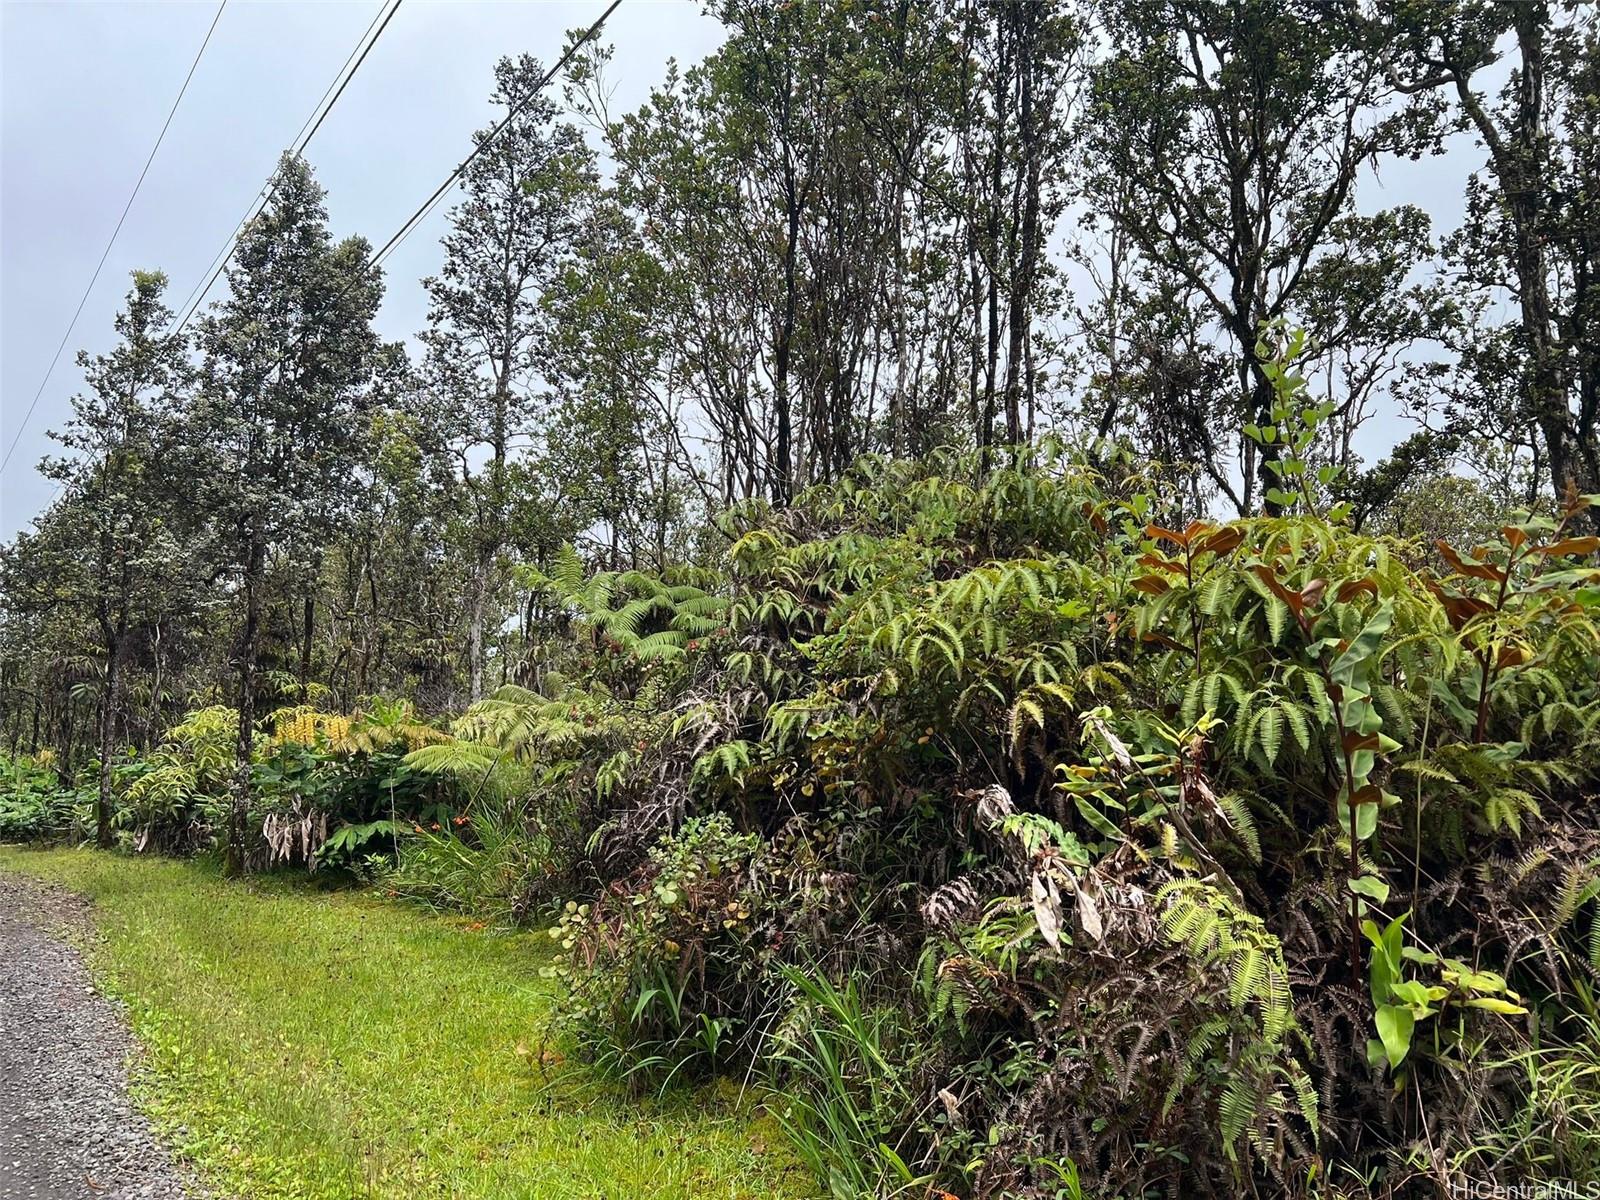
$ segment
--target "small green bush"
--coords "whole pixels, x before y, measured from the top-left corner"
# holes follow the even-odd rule
[[[52,765],[29,756],[10,757],[0,754],[0,841],[30,841],[61,836],[71,831],[77,824],[78,795],[74,790],[64,787]]]
[[[703,1077],[729,1061],[754,1015],[749,1006],[760,990],[759,917],[751,872],[762,841],[754,835],[736,833],[725,813],[692,819],[650,851],[645,865],[590,904],[569,903],[549,935],[560,943],[562,956],[550,972],[562,978],[570,988],[562,1024],[601,1068],[638,1086],[667,1087],[672,1081]]]
[[[922,1084],[919,1060],[928,1056],[902,1006],[892,1003],[866,1004],[855,979],[836,985],[823,976],[785,967],[780,974],[794,989],[793,1008],[769,1041],[766,1074],[774,1089],[773,1112],[806,1164],[836,1200],[916,1193],[933,1182],[932,1174],[915,1174],[906,1161],[920,1132],[909,1118],[918,1111]]]
[[[498,924],[519,925],[528,921],[541,904],[549,904],[569,880],[570,859],[566,840],[552,834],[546,824],[530,817],[521,801],[493,795],[474,803],[471,815],[456,815],[437,829],[419,824],[409,828],[393,868],[382,874],[382,884],[392,893],[438,911],[468,913]]]

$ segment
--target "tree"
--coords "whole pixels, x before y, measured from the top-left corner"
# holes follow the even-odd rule
[[[423,334],[429,378],[461,414],[454,440],[472,508],[468,647],[469,695],[474,701],[484,694],[485,633],[492,603],[503,582],[511,506],[509,478],[514,440],[531,432],[548,357],[549,324],[541,301],[569,263],[596,178],[593,155],[576,126],[556,120],[556,105],[535,90],[544,72],[536,60],[526,55],[496,63],[493,102],[508,109],[504,128],[491,139],[491,129],[474,135],[481,150],[463,176],[465,199],[451,211],[451,230],[443,240],[445,258],[439,274],[423,281],[430,298],[429,327]],[[488,462],[480,469],[474,456],[487,451]]]
[[[135,637],[171,606],[197,600],[185,587],[190,575],[178,480],[173,477],[172,415],[191,376],[184,339],[163,336],[174,314],[161,302],[167,280],[161,273],[138,271],[115,325],[120,341],[109,354],[78,356],[88,388],[73,399],[73,417],[64,430],[53,435],[70,455],[45,462],[42,472],[62,484],[66,495],[40,521],[35,533],[20,539],[10,558],[7,591],[18,597],[33,595],[36,604],[74,606],[87,618],[101,666],[97,728],[98,789],[94,812],[97,844],[110,845],[111,785],[119,733],[126,733],[126,674]]]
[[[1407,303],[1395,289],[1426,248],[1410,219],[1355,216],[1352,199],[1361,169],[1391,155],[1418,155],[1439,146],[1438,101],[1404,93],[1388,79],[1384,32],[1343,8],[1288,0],[1163,0],[1158,4],[1111,0],[1103,5],[1104,35],[1117,49],[1094,69],[1085,147],[1088,200],[1127,235],[1157,273],[1182,281],[1231,345],[1241,408],[1208,415],[1210,424],[1228,429],[1269,420],[1273,386],[1254,350],[1262,323],[1284,317],[1308,327],[1318,354],[1337,355],[1373,333],[1389,346],[1406,344],[1412,331],[1366,328],[1343,315]],[[1265,493],[1276,446],[1256,447],[1242,443],[1242,489],[1236,493],[1219,463],[1210,464],[1216,481],[1244,513],[1255,504],[1257,474]],[[1342,270],[1333,251],[1353,246],[1373,257],[1367,269]],[[1314,314],[1338,314],[1337,320],[1311,326]]]
[[[650,562],[665,564],[677,530],[685,492],[695,483],[710,498],[682,435],[680,412],[670,385],[674,351],[668,323],[660,320],[666,278],[659,262],[649,253],[613,191],[609,191],[594,205],[573,266],[548,298],[555,332],[552,374],[555,407],[541,457],[543,472],[562,499],[561,510],[522,530],[537,558],[547,561],[562,544],[588,532],[613,569]]]
[[[1448,4],[1402,1],[1388,14],[1401,39],[1395,76],[1407,91],[1422,94],[1439,88],[1452,100],[1486,152],[1485,170],[1469,186],[1467,219],[1446,248],[1465,285],[1483,301],[1479,314],[1491,309],[1490,298],[1511,294],[1517,319],[1498,329],[1476,322],[1461,341],[1467,398],[1454,414],[1474,432],[1489,433],[1507,417],[1532,433],[1554,496],[1573,485],[1581,492],[1600,491],[1600,107],[1600,31],[1584,4],[1521,0],[1452,0]],[[1510,408],[1494,402],[1509,364],[1517,386]],[[1494,97],[1487,91],[1504,54],[1511,58],[1510,69]]]
[[[660,308],[677,348],[674,382],[690,390],[721,460],[715,464],[723,501],[760,494],[780,501],[793,492],[805,422],[798,417],[797,352],[804,321],[804,223],[812,216],[822,139],[813,107],[824,57],[817,42],[820,9],[813,3],[779,6],[731,0],[716,9],[730,35],[718,53],[680,77],[675,68],[642,109],[606,127],[611,151],[618,164],[618,197],[636,217],[650,251],[666,273]]]
[[[370,323],[383,290],[364,238],[332,242],[322,190],[304,160],[285,155],[271,181],[268,206],[242,233],[228,276],[230,295],[204,321],[198,338],[204,353],[203,379],[191,411],[190,438],[206,455],[205,469],[196,479],[198,497],[223,549],[222,570],[236,581],[241,611],[235,649],[239,735],[226,861],[232,871],[243,867],[262,616],[270,567],[277,566],[302,577],[310,571],[341,515],[361,428],[359,409],[377,345]]]
[[[986,282],[980,286],[974,272],[973,327],[985,326],[982,404],[978,408],[977,440],[984,446],[991,440],[999,400],[1006,442],[1017,444],[1032,433],[1032,420],[1024,417],[1024,400],[1031,409],[1037,389],[1035,322],[1047,273],[1043,252],[1046,239],[1063,205],[1058,171],[1069,143],[1061,110],[1068,81],[1066,70],[1080,46],[1077,22],[1053,4],[971,4],[962,36],[976,70],[971,98],[960,122],[965,190],[975,205],[967,216],[971,267],[981,266]]]
[[[319,591],[326,597],[325,659],[319,678],[344,707],[374,693],[409,696],[432,711],[449,707],[458,699],[453,649],[461,628],[464,561],[452,536],[465,495],[447,439],[457,423],[408,363],[402,344],[382,349],[363,422],[361,445],[348,491],[351,514],[324,555]]]

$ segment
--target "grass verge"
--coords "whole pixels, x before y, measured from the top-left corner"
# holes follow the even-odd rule
[[[356,892],[317,892],[275,881],[224,882],[206,864],[120,857],[88,851],[39,851],[0,847],[0,869],[62,883],[94,900],[101,938],[93,953],[98,979],[128,1005],[135,1031],[149,1053],[136,1081],[137,1099],[174,1145],[220,1193],[257,1200],[460,1197],[488,1200],[671,1197],[739,1199],[808,1194],[812,1189],[782,1151],[782,1134],[722,1096],[700,1094],[668,1103],[642,1105],[595,1083],[543,1045],[542,1029],[554,998],[539,973],[548,941],[425,916]]]

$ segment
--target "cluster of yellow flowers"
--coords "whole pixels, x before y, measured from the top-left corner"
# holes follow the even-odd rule
[[[309,707],[279,709],[273,716],[275,737],[281,742],[309,746],[321,745],[340,746],[349,736],[352,720],[349,716],[322,712]]]

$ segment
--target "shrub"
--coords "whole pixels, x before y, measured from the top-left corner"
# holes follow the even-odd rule
[[[250,867],[361,868],[371,858],[392,858],[401,836],[411,828],[441,826],[459,814],[461,798],[453,782],[407,766],[406,758],[414,749],[443,740],[445,735],[418,720],[409,704],[375,699],[351,714],[326,713],[306,706],[281,709],[271,715],[272,732],[254,734],[250,768],[251,820],[259,836],[245,856]],[[134,848],[188,852],[210,847],[226,823],[234,777],[238,734],[237,713],[231,708],[216,706],[192,712],[169,730],[161,746],[116,768],[117,809],[114,820]]]
[[[1510,1118],[1462,1155],[1466,1171],[1482,1170],[1498,1174],[1515,1173],[1519,1179],[1555,1182],[1600,1179],[1600,1029],[1592,1016],[1578,1022],[1577,1036],[1569,1043],[1527,1051],[1504,1065],[1524,1074],[1525,1096]]]
[[[646,863],[591,904],[570,903],[549,935],[560,942],[562,955],[552,970],[571,988],[562,1021],[581,1047],[605,1070],[640,1086],[666,1087],[674,1081],[706,1076],[734,1056],[738,1040],[753,1022],[752,999],[759,997],[759,914],[751,877],[760,838],[735,833],[726,814],[688,820],[680,831],[651,849]]]
[[[551,901],[563,883],[570,882],[565,842],[528,817],[521,800],[492,795],[473,804],[471,815],[459,814],[438,830],[416,824],[401,847],[397,862],[381,878],[391,892],[439,911],[465,912],[508,926],[530,921],[541,904]]]
[[[118,804],[112,820],[136,850],[155,849],[183,852],[209,847],[226,820],[228,789],[232,780],[238,736],[238,713],[226,706],[213,706],[188,713],[183,720],[169,730],[163,743],[151,752],[117,767]]]
[[[8,757],[0,754],[0,840],[29,841],[64,835],[77,827],[78,796],[73,790],[63,787],[54,768],[47,762],[31,756]]]
[[[807,1166],[837,1200],[913,1193],[931,1182],[932,1174],[916,1175],[907,1164],[908,1144],[922,1132],[907,1123],[922,1099],[918,1059],[928,1052],[916,1041],[902,1008],[894,1003],[867,1005],[854,978],[838,986],[826,978],[793,968],[781,968],[781,977],[793,987],[795,998],[791,1011],[764,1049],[768,1056],[767,1075],[775,1090],[772,1110]]]
[[[558,751],[569,777],[588,789],[623,750],[652,768],[612,793],[598,829],[678,828],[644,855],[615,851],[594,865],[611,884],[575,898],[560,926],[578,1041],[617,1073],[659,1081],[772,1056],[767,1037],[801,993],[828,1041],[784,1044],[792,1132],[832,1187],[883,1189],[924,1177],[981,1196],[1290,1190],[1335,1163],[1340,1187],[1403,1190],[1451,1169],[1417,1166],[1429,1137],[1449,1156],[1485,1141],[1528,1089],[1507,1063],[1538,1039],[1569,1044],[1574,996],[1589,995],[1599,833],[1581,798],[1600,775],[1600,646],[1595,542],[1572,532],[1589,499],[1570,496],[1558,517],[1523,516],[1472,552],[1441,544],[1442,576],[1416,569],[1387,542],[1304,513],[1221,524],[1156,520],[1162,503],[1060,457],[1025,465],[1000,456],[991,466],[868,462],[783,511],[730,513],[726,628],[659,671],[622,643],[588,674],[582,653],[611,615],[576,616],[567,664],[586,730],[637,729],[638,745],[578,740]],[[892,1082],[839,1062],[858,1026],[792,980],[793,966],[858,1016],[872,1014],[896,1049]],[[671,881],[711,831],[738,841],[738,893]],[[750,929],[718,931],[708,916],[731,901],[753,917]],[[1315,510],[1327,481],[1320,475],[1285,496]],[[648,721],[637,698],[646,690],[671,723]]]

